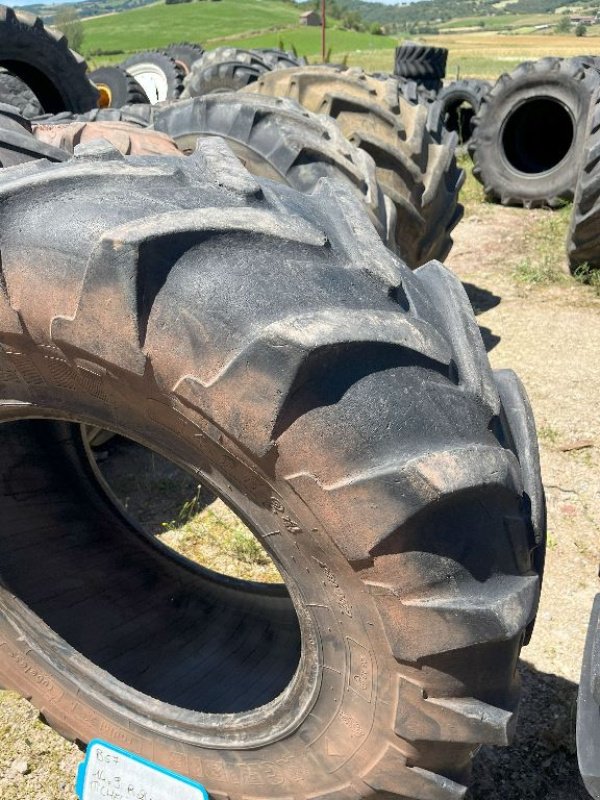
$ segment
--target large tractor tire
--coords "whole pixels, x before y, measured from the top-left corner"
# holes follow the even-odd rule
[[[407,41],[396,48],[394,74],[399,77],[411,79],[422,85],[429,90],[437,92],[442,88],[442,83],[445,76],[448,53],[447,48],[433,47]]]
[[[153,104],[164,101],[178,99],[183,89],[184,71],[167,53],[158,51],[144,51],[128,58],[122,62],[121,67],[137,80],[142,87],[149,100]]]
[[[0,683],[26,696],[61,734],[83,743],[100,737],[202,782],[213,798],[270,800],[275,796],[337,800],[457,800],[464,797],[472,756],[481,743],[507,744],[514,728],[518,694],[516,664],[524,635],[535,614],[540,583],[530,554],[537,548],[521,464],[512,448],[503,408],[472,311],[460,282],[437,262],[412,273],[384,247],[354,195],[323,180],[311,196],[249,175],[220,140],[207,140],[190,158],[124,157],[107,147],[37,171],[0,173],[2,244],[0,458],[0,616]],[[80,422],[123,433],[181,465],[241,516],[277,563],[286,588],[226,578],[190,563],[142,533],[108,497],[81,453]]]
[[[473,134],[468,148],[474,162],[473,174],[483,184],[486,197],[506,205],[532,207],[556,207],[573,198],[586,135],[585,125],[592,95],[599,82],[598,70],[579,61],[547,57],[535,62],[525,62],[510,74],[502,75],[482,101],[481,109],[473,121]]]
[[[180,156],[181,154],[175,142],[163,133],[122,122],[105,122],[73,122],[65,124],[49,124],[33,125],[33,135],[40,141],[66,151],[72,154],[76,146],[99,140],[110,142],[123,155],[163,155]]]
[[[276,48],[262,48],[255,50],[264,61],[274,69],[284,69],[299,66],[306,65],[307,62],[305,58],[299,57],[292,51],[286,51]]]
[[[398,95],[397,81],[371,78],[360,71],[317,66],[269,72],[248,88],[249,92],[292,98],[314,113],[326,114],[334,118],[347,138],[372,156],[377,167],[377,177],[384,192],[395,203],[397,215],[396,243],[397,251],[408,265],[414,268],[433,258],[443,260],[452,247],[451,232],[462,216],[462,207],[458,202],[458,194],[464,180],[464,173],[457,166],[454,154],[455,138],[450,136],[441,142],[427,130],[427,112],[424,107],[411,104]]]
[[[586,139],[575,190],[572,214],[567,239],[567,250],[569,265],[572,272],[577,273],[583,269],[587,271],[600,269],[600,88],[594,96],[586,126]]]
[[[293,101],[240,92],[187,100],[156,112],[153,127],[171,137],[182,151],[189,155],[195,150],[198,139],[217,136],[225,139],[236,155],[253,175],[282,182],[303,192],[312,192],[323,177],[341,180],[362,199],[381,238],[391,247],[395,244],[396,217],[394,205],[384,194],[377,182],[375,164],[369,155],[347,141],[333,120],[310,113]]]
[[[68,48],[67,40],[62,33],[46,28],[41,19],[25,12],[17,11],[5,6],[0,6],[0,66],[23,81],[33,92],[44,112],[55,113],[62,111],[83,112],[95,107],[98,101],[98,92],[86,76],[86,63],[79,55]]]
[[[272,69],[261,60],[258,59],[252,63],[235,60],[210,63],[204,66],[203,61],[197,62],[193,67],[192,71],[186,79],[182,99],[197,97],[215,93],[238,91],[250,85],[258,80],[262,74]]]
[[[197,44],[189,43],[179,43],[170,45],[165,52],[173,59],[183,72],[185,76],[190,73],[193,64],[203,56],[205,51],[203,47]]]
[[[41,159],[51,162],[60,162],[68,159],[67,153],[46,143],[36,140],[32,132],[32,127],[28,120],[21,116],[17,108],[6,104],[0,104],[0,167],[3,168]]]
[[[100,96],[99,103],[99,108],[119,108],[128,104],[149,103],[149,99],[142,87],[135,78],[128,73],[124,68],[117,66],[110,66],[100,68],[89,73],[89,78],[97,88]]]
[[[0,102],[6,104],[16,107],[22,116],[29,119],[43,113],[43,109],[39,102],[29,87],[19,78],[0,68]]]
[[[437,131],[441,126],[446,130],[457,134],[459,145],[463,146],[468,144],[472,135],[472,123],[481,106],[483,99],[490,91],[491,85],[488,81],[472,79],[464,79],[455,81],[443,88],[429,107],[429,118],[428,123],[430,128]]]
[[[271,67],[267,60],[267,56],[263,56],[259,50],[251,50],[242,48],[228,47],[222,47],[207,51],[202,56],[197,67],[203,69],[212,64],[217,64],[229,62],[238,62],[242,64],[246,64],[262,66],[266,69],[270,69]]]

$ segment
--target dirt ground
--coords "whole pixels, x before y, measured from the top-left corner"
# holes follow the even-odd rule
[[[594,595],[600,590],[598,576],[600,537],[600,299],[597,291],[560,276],[566,212],[525,211],[483,204],[478,189],[471,184],[466,193],[467,212],[456,232],[454,249],[447,263],[463,280],[476,312],[494,368],[512,367],[521,376],[529,393],[539,429],[543,475],[548,499],[549,541],[545,583],[537,625],[530,645],[524,650],[521,665],[523,696],[520,722],[514,745],[505,749],[481,748],[475,763],[471,800],[583,800],[587,797],[578,775],[574,738],[577,685],[586,627]],[[82,754],[44,726],[28,704],[9,693],[0,693],[0,800],[72,800],[75,771]]]

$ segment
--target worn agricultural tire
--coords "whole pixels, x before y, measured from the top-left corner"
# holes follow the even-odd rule
[[[377,167],[377,178],[385,194],[393,200],[397,213],[396,244],[397,252],[410,267],[414,268],[433,258],[443,260],[452,247],[451,231],[462,217],[462,207],[458,202],[458,193],[464,180],[464,173],[457,166],[454,154],[455,139],[451,136],[442,143],[426,129],[427,112],[424,107],[412,104],[399,97],[396,79],[384,80],[370,78],[359,70],[317,67],[302,67],[267,73],[246,90],[253,93],[292,98],[314,113],[326,114],[334,118],[347,138],[372,156]]]
[[[128,158],[95,148],[64,165],[41,164],[38,172],[0,174],[3,279],[0,298],[1,385],[0,514],[11,523],[0,528],[0,683],[28,697],[63,735],[84,743],[96,735],[202,782],[213,798],[272,800],[274,795],[337,800],[457,800],[464,797],[472,755],[481,743],[506,744],[514,728],[518,689],[516,666],[523,636],[535,613],[539,584],[529,556],[535,545],[519,461],[509,447],[498,392],[467,297],[459,281],[436,262],[411,273],[380,242],[355,196],[323,180],[311,196],[250,176],[218,140],[208,140],[191,158]],[[82,454],[80,429],[68,421],[92,424],[124,434],[183,465],[236,510],[273,555],[289,590],[224,578],[190,564],[142,534],[106,496]]]
[[[465,79],[452,82],[441,90],[430,106],[428,124],[432,130],[438,130],[440,126],[451,132],[455,132],[458,137],[459,145],[466,145],[470,140],[472,133],[472,121],[479,110],[483,99],[491,89],[491,85],[488,81],[472,79]]]
[[[0,168],[10,167],[36,160],[42,159],[52,162],[60,162],[68,159],[68,155],[60,149],[39,141],[34,137],[29,121],[22,117],[17,108],[6,104],[0,104]]]
[[[154,112],[162,104],[149,104],[137,103],[132,105],[127,105],[120,108],[95,109],[82,114],[74,114],[67,112],[55,115],[42,115],[34,118],[31,123],[38,124],[65,124],[69,122],[124,122],[141,127],[146,127],[152,124]]]
[[[202,62],[197,63],[186,80],[185,90],[182,95],[182,99],[198,97],[215,93],[238,91],[257,81],[261,75],[271,69],[257,62],[253,64],[236,61],[212,63],[202,68]]]
[[[6,104],[16,107],[25,118],[30,118],[43,113],[43,109],[39,102],[29,87],[19,78],[0,68],[0,102]]]
[[[428,106],[435,101],[437,97],[437,93],[428,89],[416,81],[395,76],[381,76],[384,77],[390,77],[396,80],[398,85],[398,94],[406,100],[414,104],[420,104]]]
[[[506,205],[520,205],[528,208],[557,206],[573,197],[585,139],[585,125],[592,95],[599,82],[598,71],[575,60],[545,58],[535,62],[525,62],[510,74],[502,75],[482,101],[480,110],[473,121],[473,134],[468,148],[474,162],[473,174],[483,184],[486,197]]]
[[[440,90],[446,73],[446,67],[448,52],[447,48],[431,47],[407,41],[396,48],[394,74],[399,77],[415,80],[428,89],[436,92]]]
[[[205,52],[203,47],[197,44],[187,43],[179,43],[170,45],[165,52],[172,58],[181,69],[185,75],[190,73],[193,63],[201,58]]]
[[[99,102],[100,108],[119,108],[127,104],[150,103],[144,90],[137,80],[122,67],[116,66],[109,66],[100,68],[89,73],[88,77],[98,89],[100,97]]]
[[[98,92],[86,76],[86,64],[82,57],[68,48],[67,40],[62,33],[46,28],[42,20],[26,12],[14,10],[5,6],[0,6],[0,66],[22,80],[31,90],[46,113],[54,113],[62,111],[84,112],[97,105]]]
[[[145,129],[122,122],[99,122],[72,122],[65,124],[41,124],[33,126],[33,135],[40,141],[52,145],[72,154],[76,146],[99,140],[104,140],[110,143],[123,155],[166,155],[177,156],[182,155],[173,140],[163,133],[149,129]]]
[[[136,79],[143,89],[152,104],[167,100],[175,100],[179,98],[183,88],[184,72],[169,55],[164,52],[156,51],[144,51],[124,60],[120,66]]]
[[[569,267],[572,273],[579,273],[583,270],[600,270],[600,89],[598,89],[593,98],[585,128],[586,139],[573,201],[573,206],[567,240],[567,252]]]
[[[312,192],[323,177],[341,180],[364,201],[370,217],[383,241],[395,248],[396,213],[392,201],[386,197],[377,182],[375,164],[369,155],[347,141],[333,120],[310,113],[293,101],[240,92],[185,100],[156,112],[153,127],[171,137],[182,151],[188,154],[195,150],[198,139],[217,136],[225,140],[252,175],[282,182],[302,192]]]

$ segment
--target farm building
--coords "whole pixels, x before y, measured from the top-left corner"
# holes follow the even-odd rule
[[[321,26],[321,16],[315,11],[308,11],[300,15],[300,24],[310,26]]]

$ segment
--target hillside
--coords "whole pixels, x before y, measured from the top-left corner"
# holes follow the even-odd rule
[[[199,2],[171,5],[156,3],[149,6],[84,21],[85,36],[82,50],[85,55],[107,60],[121,60],[125,54],[146,49],[157,49],[178,41],[192,41],[215,46],[225,44],[264,47],[282,45],[287,48],[295,47],[300,54],[311,55],[320,53],[320,29],[299,26],[299,18],[301,11],[295,3],[281,0],[222,0],[218,2]],[[395,38],[339,28],[338,23],[333,19],[327,33],[328,45],[334,53],[393,48],[397,42]]]

